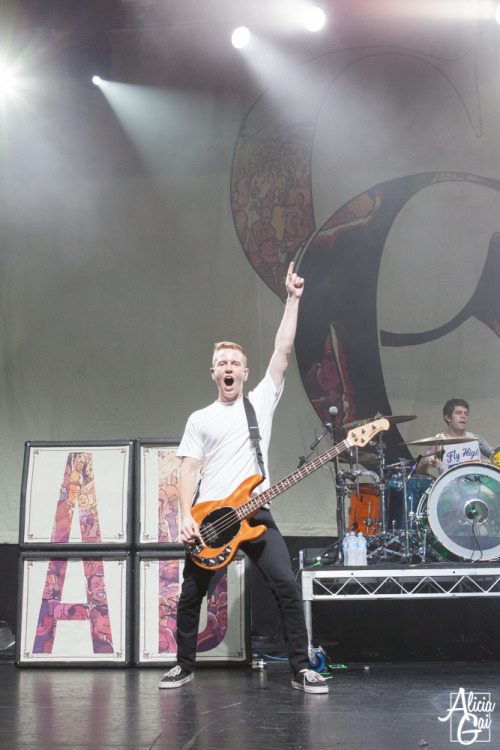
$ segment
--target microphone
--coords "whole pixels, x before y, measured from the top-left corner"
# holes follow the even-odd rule
[[[322,439],[327,433],[327,431],[324,431],[319,437],[315,439],[315,441],[311,444],[310,449],[311,451],[314,450],[319,443]],[[324,426],[328,426],[326,423]]]
[[[338,408],[334,406],[330,406],[328,411],[330,415],[333,419],[337,414],[338,412]],[[328,427],[332,427],[333,426],[332,422],[324,422],[323,424]]]
[[[323,426],[326,428],[318,438],[316,438],[310,446],[310,450],[313,451],[326,434],[331,434],[334,441],[335,421],[332,422],[322,422]],[[299,470],[307,461],[309,457],[299,456],[299,461],[298,466]],[[332,418],[334,418],[338,412],[337,407],[331,406],[328,411]]]

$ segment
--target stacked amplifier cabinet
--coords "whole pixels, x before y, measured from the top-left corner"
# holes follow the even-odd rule
[[[62,443],[34,442],[26,444],[22,483],[20,537],[20,615],[18,619],[17,661],[19,665],[51,664],[126,666],[131,660],[131,616],[129,604],[131,595],[133,507],[132,499],[133,477],[133,440],[96,443]]]
[[[135,492],[137,509],[135,535],[137,546],[134,562],[135,578],[135,661],[140,666],[155,666],[174,663],[176,658],[176,616],[184,562],[184,550],[179,538],[179,513],[178,482],[180,463],[176,455],[179,442],[175,440],[144,440],[136,440]],[[229,566],[215,573],[202,608],[198,640],[197,661],[213,663],[244,663],[248,661],[250,650],[249,646],[247,560],[244,556],[238,556]]]
[[[130,441],[56,443],[28,442],[25,447],[21,498],[19,611],[16,662],[19,666],[51,665],[84,666],[168,666],[176,660],[176,615],[185,553],[179,541],[179,524],[177,439],[140,439]],[[201,616],[197,660],[213,663],[247,663],[250,653],[248,570],[246,559],[239,555],[229,566],[215,574]]]

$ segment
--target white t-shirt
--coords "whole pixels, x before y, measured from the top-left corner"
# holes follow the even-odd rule
[[[223,500],[235,490],[243,480],[252,475],[261,474],[255,451],[249,437],[249,430],[242,397],[232,402],[215,401],[206,408],[196,411],[189,418],[177,454],[178,458],[189,457],[202,461],[200,490],[197,502],[212,500]],[[268,454],[274,412],[283,391],[283,385],[277,390],[268,370],[263,379],[248,396],[255,410],[261,438],[260,444],[264,460],[266,479],[258,487],[258,493],[269,487]]]

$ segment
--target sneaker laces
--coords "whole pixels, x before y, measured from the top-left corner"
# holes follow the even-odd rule
[[[177,665],[172,668],[166,673],[166,676],[174,677],[179,675],[182,671],[181,666]]]
[[[313,670],[309,669],[304,672],[301,673],[301,677],[302,675],[307,681],[312,682],[323,682],[325,681],[323,677],[319,674]]]

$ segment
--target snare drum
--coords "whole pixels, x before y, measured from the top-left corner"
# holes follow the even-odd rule
[[[371,485],[359,485],[359,494],[355,494],[354,489],[351,494],[351,500],[349,508],[349,514],[348,531],[361,531],[364,535],[369,536],[375,535],[379,533],[381,521],[381,507],[380,492],[378,488]]]
[[[426,539],[426,543],[440,555],[440,559],[453,561],[458,559],[473,560],[491,560],[500,556],[500,470],[491,465],[473,462],[468,462],[453,467],[440,476],[429,490],[421,497],[417,512],[417,527],[419,536]]]

